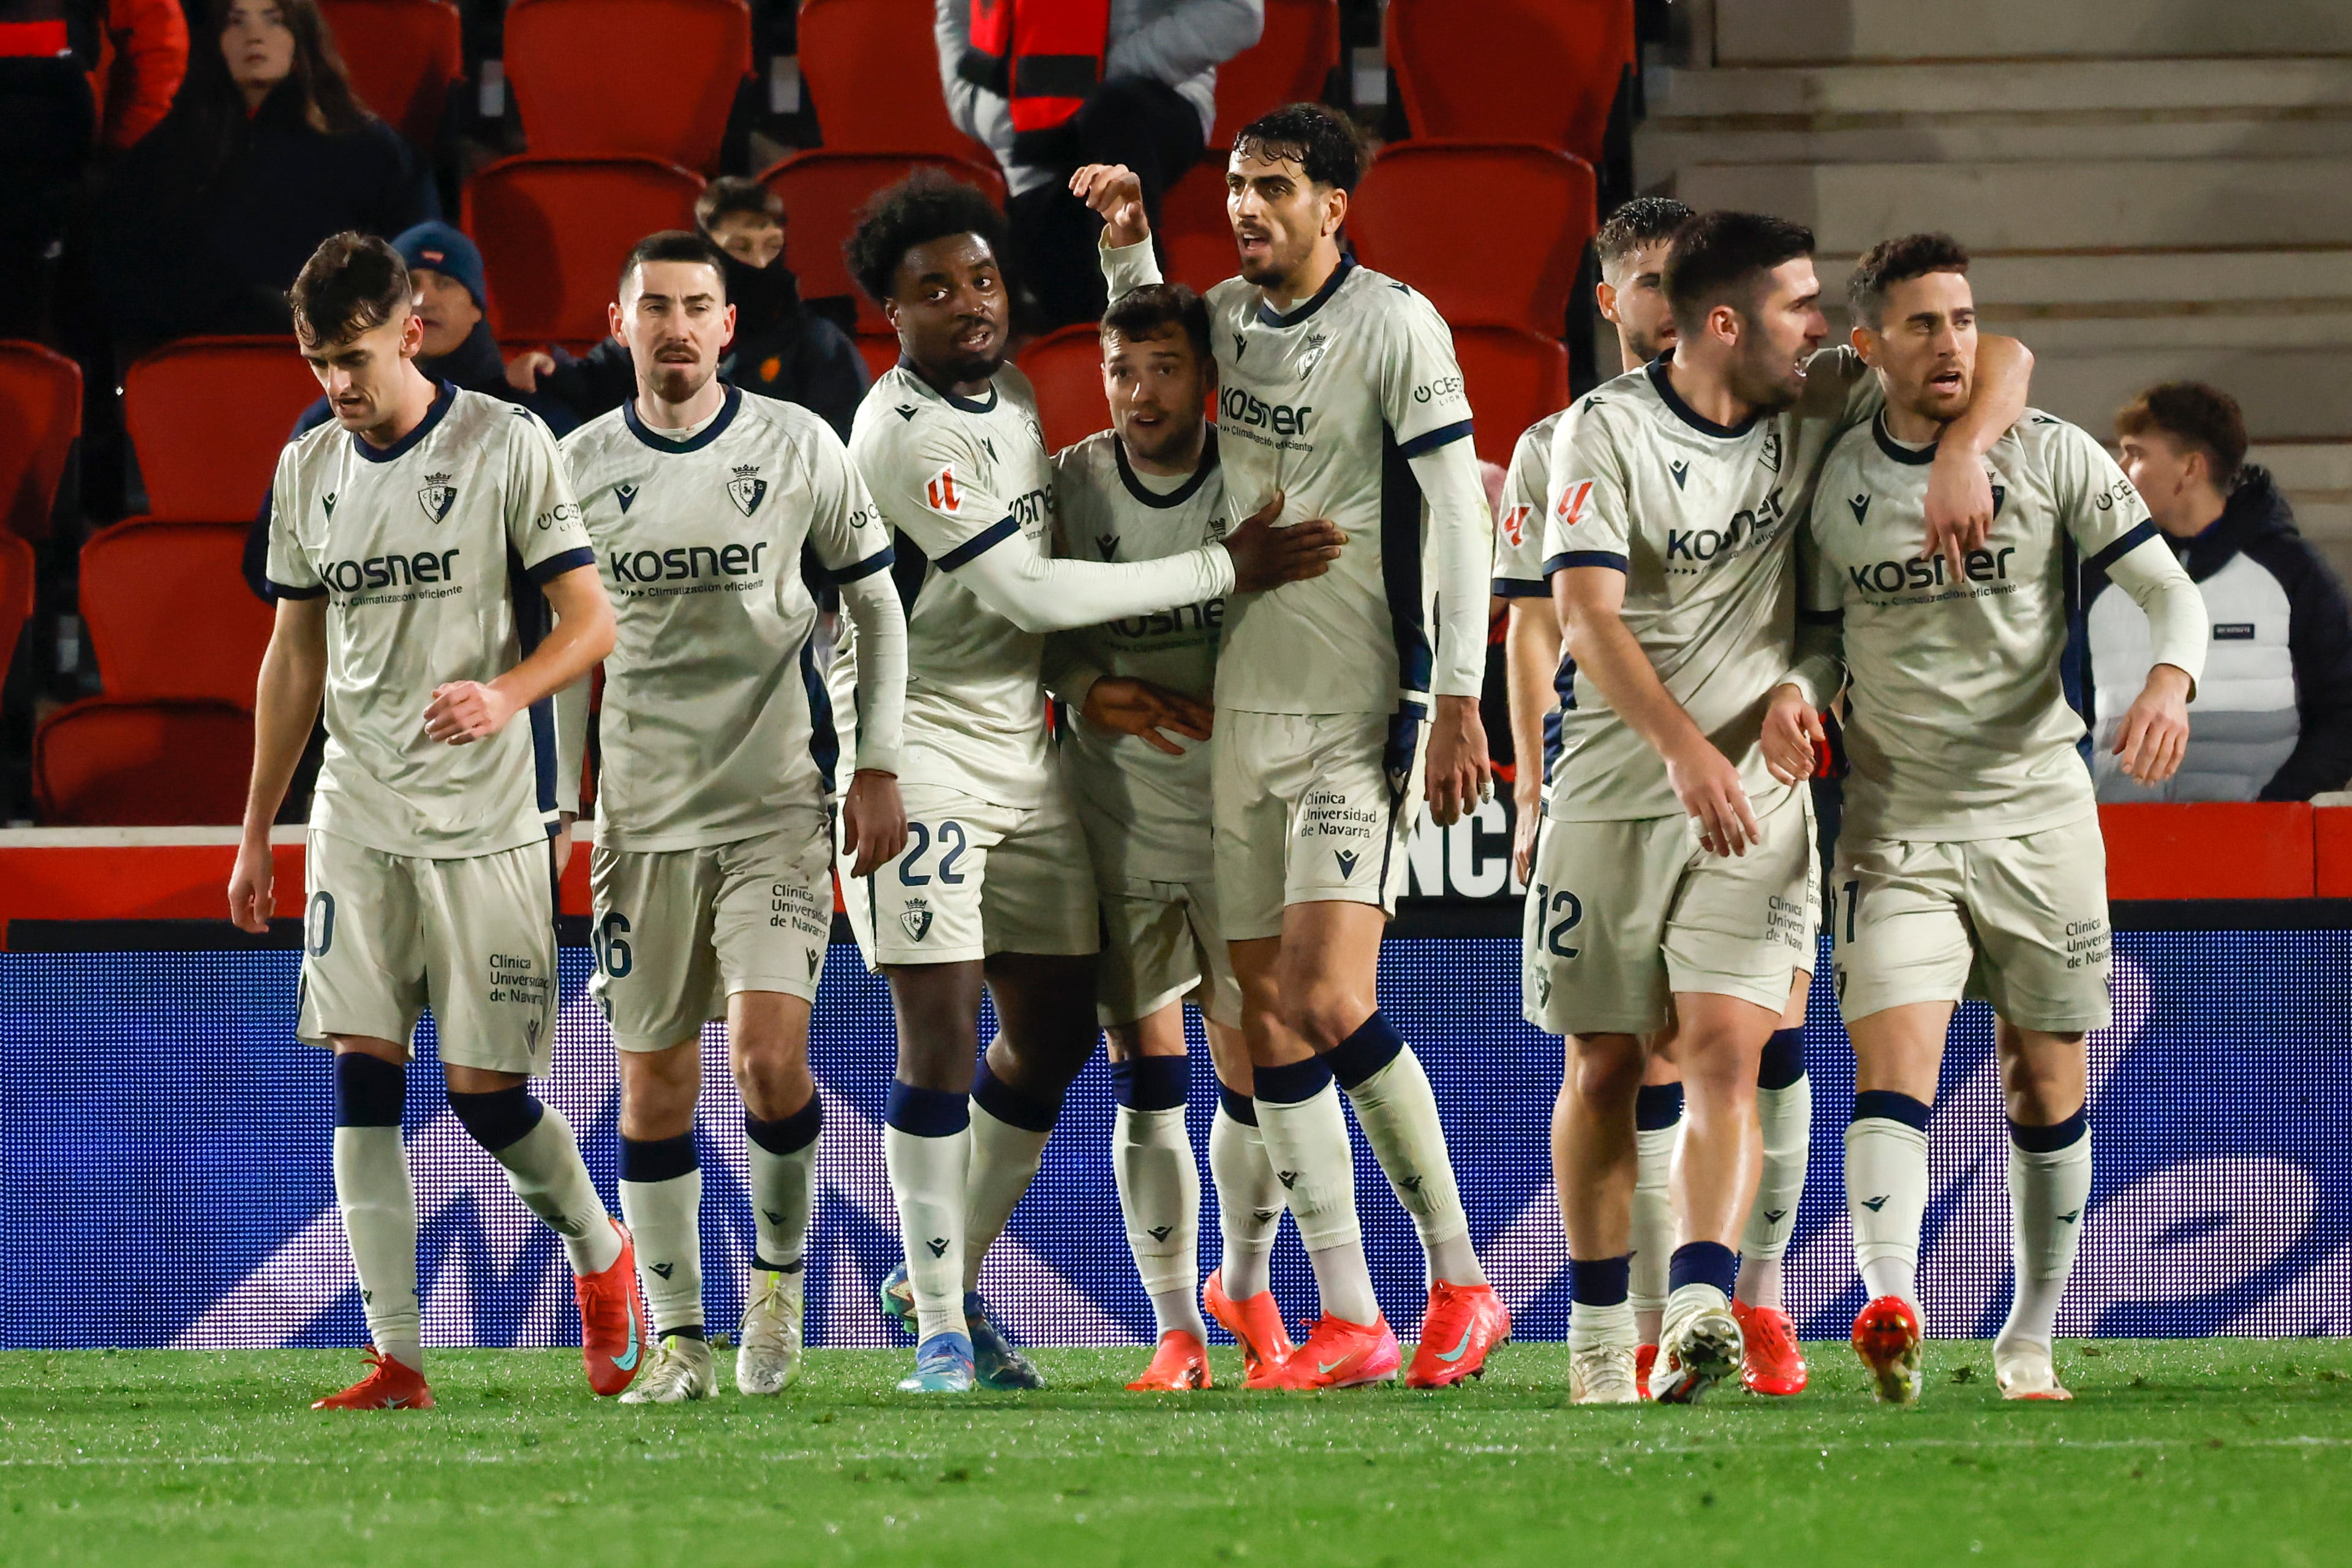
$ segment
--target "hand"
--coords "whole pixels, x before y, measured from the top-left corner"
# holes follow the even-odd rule
[[[578,813],[570,811],[560,812],[559,833],[552,841],[553,858],[556,877],[561,879],[573,853],[573,829]]]
[[[842,805],[845,845],[852,853],[851,877],[866,878],[903,852],[908,836],[903,804],[896,775],[871,770],[856,770]]]
[[[1782,684],[1772,692],[1761,731],[1761,749],[1770,774],[1781,784],[1792,785],[1811,777],[1815,769],[1818,747],[1826,746],[1826,732],[1817,710],[1795,684]]]
[[[1762,843],[1762,836],[1737,768],[1712,744],[1699,738],[1685,751],[1665,758],[1670,785],[1698,829],[1702,845],[1710,854],[1744,856],[1748,846]]]
[[[266,824],[257,836],[249,829],[241,840],[227,889],[229,918],[239,929],[257,935],[268,933],[273,904],[274,858]]]
[[[557,366],[552,355],[543,351],[527,351],[508,363],[505,374],[508,384],[516,390],[526,393],[536,393],[540,378],[552,372]]]
[[[2191,684],[2186,672],[2172,665],[2159,663],[2151,668],[2141,693],[2126,713],[2113,746],[2124,773],[2143,785],[2159,784],[2173,777],[2183,759],[2189,728],[2186,709]]]
[[[1151,232],[1142,196],[1139,177],[1124,164],[1087,164],[1077,169],[1068,184],[1071,193],[1105,221],[1104,242],[1110,247],[1122,247],[1149,240]]]
[[[1491,796],[1491,769],[1477,698],[1456,696],[1436,697],[1426,763],[1424,791],[1432,818],[1440,826],[1450,826]]]
[[[1286,527],[1276,527],[1273,520],[1279,515],[1286,497],[1280,490],[1222,542],[1234,562],[1236,593],[1259,593],[1287,583],[1322,575],[1338,557],[1348,537],[1333,522],[1314,519]]]
[[[1532,881],[1533,857],[1541,822],[1542,798],[1539,791],[1531,797],[1514,797],[1515,811],[1513,837],[1513,863],[1518,881],[1524,884]]]
[[[1938,446],[1932,466],[1925,506],[1927,531],[1923,556],[1942,555],[1956,580],[1964,578],[1966,555],[1986,545],[1993,521],[1993,501],[1990,480],[1980,458],[1956,442],[1948,441]]]
[[[1097,679],[1088,690],[1081,712],[1083,721],[1104,730],[1134,736],[1169,755],[1181,756],[1187,751],[1160,732],[1165,729],[1197,742],[1208,740],[1213,729],[1213,709],[1195,699],[1132,678],[1106,678]]]
[[[426,735],[433,741],[463,745],[497,734],[513,716],[517,705],[494,684],[462,680],[436,687],[425,714]]]

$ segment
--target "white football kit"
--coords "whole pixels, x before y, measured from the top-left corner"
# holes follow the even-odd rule
[[[422,1009],[433,1007],[443,1061],[502,1072],[545,1072],[557,997],[552,892],[546,839],[557,818],[552,710],[542,702],[488,739],[457,746],[427,739],[423,716],[436,689],[451,681],[489,682],[520,662],[545,630],[546,605],[536,585],[594,562],[555,442],[536,416],[519,406],[440,383],[425,418],[403,440],[381,449],[330,422],[287,446],[273,480],[268,576],[278,597],[327,599],[326,749],[311,810],[299,1037],[319,1046],[339,1034],[410,1042]]]

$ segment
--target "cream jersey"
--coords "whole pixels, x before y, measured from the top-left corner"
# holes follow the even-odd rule
[[[2194,584],[2158,533],[2136,489],[2094,437],[2073,426],[2031,409],[1985,456],[1996,509],[1990,538],[1955,577],[1941,556],[1921,556],[1925,501],[1935,449],[1894,442],[1881,419],[1840,439],[1827,462],[1802,550],[1807,650],[1841,647],[1851,710],[1843,729],[1851,770],[1844,789],[1844,832],[1859,840],[1960,841],[2020,837],[2088,817],[2095,811],[2093,780],[2079,750],[2085,726],[2068,700],[2062,675],[2080,560],[2095,563],[2147,610],[2160,660],[2199,676],[2205,645],[2202,608]],[[1810,696],[1834,694],[1833,666],[1817,654],[1801,671]]]
[[[1549,497],[1549,472],[1553,436],[1568,411],[1563,409],[1529,426],[1515,446],[1496,511],[1492,569],[1492,593],[1498,597],[1549,597],[1550,591],[1544,568],[1544,522]]]
[[[1171,757],[1134,736],[1105,732],[1080,721],[1068,726],[1063,759],[1082,810],[1116,826],[1116,844],[1092,845],[1099,871],[1117,879],[1190,883],[1212,878],[1209,747],[1173,736],[1185,753]],[[1233,526],[1221,474],[1219,436],[1212,426],[1198,468],[1183,479],[1139,474],[1114,432],[1103,431],[1063,450],[1054,458],[1063,553],[1107,561],[1158,560],[1224,538]],[[1213,695],[1225,599],[1217,597],[1058,634],[1048,655],[1049,667],[1080,668],[1092,675],[1136,678],[1208,702]]]
[[[459,859],[542,842],[557,822],[552,705],[542,701],[487,740],[456,746],[427,739],[423,716],[436,689],[447,682],[492,680],[518,664],[544,633],[548,610],[537,584],[595,563],[555,439],[535,416],[521,407],[442,383],[418,427],[382,450],[330,421],[284,448],[273,481],[267,575],[278,597],[327,599],[326,747],[311,809],[311,827],[389,855]]]
[[[1766,697],[1790,666],[1796,600],[1792,544],[1827,447],[1841,430],[1867,418],[1880,399],[1876,383],[1850,349],[1815,354],[1804,396],[1794,407],[1727,426],[1698,415],[1675,392],[1664,359],[1608,383],[1575,404],[1554,432],[1545,534],[1545,574],[1579,567],[1613,568],[1627,577],[1622,616],[1669,694],[1738,768],[1751,797],[1776,790],[1758,744]],[[1565,820],[1628,820],[1681,815],[1661,756],[1614,712],[1563,651],[1560,752],[1551,772],[1546,815]]]
[[[1472,436],[1472,416],[1447,325],[1425,299],[1402,283],[1346,259],[1318,293],[1285,314],[1273,311],[1255,285],[1234,277],[1206,292],[1220,378],[1218,414],[1226,489],[1240,519],[1283,493],[1282,522],[1328,519],[1349,536],[1328,574],[1257,595],[1236,595],[1227,616],[1216,695],[1219,707],[1282,714],[1397,712],[1402,700],[1418,712],[1431,693],[1476,697],[1483,683],[1486,626],[1484,586],[1491,526],[1483,496],[1426,498],[1410,461]],[[1111,297],[1160,279],[1149,244],[1103,250]],[[1440,603],[1437,579],[1467,551],[1461,604]]]
[[[719,413],[693,435],[679,439],[645,426],[632,401],[573,431],[561,443],[618,624],[615,646],[607,658],[600,733],[599,842],[617,851],[661,851],[711,847],[763,833],[792,805],[823,810],[841,777],[839,740],[814,636],[818,616],[800,569],[803,542],[839,581],[856,581],[885,571],[893,562],[887,536],[833,430],[801,406],[728,388]],[[863,743],[897,731],[896,719],[867,717]]]

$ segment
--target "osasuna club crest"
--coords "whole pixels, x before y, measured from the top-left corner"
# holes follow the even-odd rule
[[[901,910],[898,917],[910,940],[919,942],[925,938],[933,922],[933,911],[927,908],[910,907]]]
[[[757,466],[748,465],[736,468],[733,471],[735,477],[730,480],[726,488],[730,499],[746,518],[753,514],[763,500],[767,487],[766,481],[758,477]]]
[[[457,492],[451,482],[453,476],[446,473],[427,473],[425,487],[416,491],[417,497],[430,521],[436,524],[445,520],[454,503]]]

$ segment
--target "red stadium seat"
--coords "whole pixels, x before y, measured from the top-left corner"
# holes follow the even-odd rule
[[[1237,272],[1237,251],[1225,204],[1225,169],[1222,154],[1213,156],[1187,174],[1164,196],[1157,232],[1167,278],[1202,292]]]
[[[82,381],[75,362],[33,342],[0,340],[0,425],[9,435],[0,445],[0,529],[26,538],[46,539],[50,535],[52,509],[72,444],[80,430]]]
[[[1004,184],[993,169],[948,157],[872,153],[841,153],[821,149],[795,154],[770,167],[759,179],[782,200],[786,212],[788,259],[797,276],[803,298],[816,299],[845,294],[856,299],[860,333],[887,331],[880,310],[849,276],[841,247],[854,228],[857,213],[880,191],[921,167],[936,167],[978,188],[1001,205],[1004,197]]]
[[[464,75],[461,13],[446,0],[322,0],[321,8],[360,100],[419,148],[429,152],[436,145],[448,91]]]
[[[1568,358],[1564,345],[1557,339],[1507,327],[1469,325],[1455,327],[1452,335],[1473,414],[1477,456],[1498,465],[1507,465],[1517,439],[1529,426],[1567,406],[1570,400]]]
[[[123,377],[124,416],[147,493],[150,515],[209,521],[254,515],[268,495],[278,455],[300,413],[320,395],[319,384],[291,338],[188,338],[159,347],[130,365]]]
[[[7,533],[0,533],[0,686],[4,686],[24,625],[34,610],[37,560],[31,546],[22,540]]]
[[[900,356],[900,345],[895,334],[887,331],[875,332],[859,331],[854,341],[866,366],[870,379],[877,378],[896,365]]]
[[[502,338],[596,342],[609,331],[607,307],[615,298],[619,268],[631,247],[650,232],[693,226],[693,204],[704,182],[688,169],[651,158],[570,160],[528,154],[488,163],[467,182],[463,198],[464,226],[483,249],[494,331]]]
[[[830,151],[934,154],[990,165],[992,155],[957,128],[949,115],[936,69],[919,68],[934,60],[934,0],[802,0],[796,25],[799,64],[821,126],[823,145]]]
[[[504,61],[530,149],[535,155],[582,158],[649,156],[714,174],[738,90],[752,68],[751,17],[745,0],[514,0],[504,15]]]
[[[101,530],[84,545],[80,557],[80,605],[106,694],[125,698],[214,700],[251,708],[259,665],[273,626],[273,611],[247,590],[239,564],[248,525],[133,519]]]
[[[51,826],[161,826],[233,825],[241,820],[252,752],[252,719],[242,708],[221,702],[154,700],[101,696],[72,703],[44,719],[36,731],[33,745],[33,786],[41,820]]]
[[[1597,228],[1594,176],[1590,164],[1557,151],[1531,146],[1428,141],[1400,143],[1386,148],[1368,168],[1349,209],[1348,229],[1363,261],[1421,289],[1450,322],[1511,325],[1557,336],[1563,330],[1583,247]]]
[[[1209,142],[1213,158],[1229,148],[1241,128],[1262,114],[1289,102],[1321,100],[1328,74],[1340,60],[1340,24],[1338,0],[1265,0],[1264,29],[1259,43],[1216,68],[1216,121]]]
[[[1103,355],[1098,328],[1082,323],[1061,328],[1034,342],[1018,355],[1017,365],[1033,382],[1047,450],[1055,451],[1112,426],[1103,384]]]
[[[1388,58],[1397,73],[1400,96],[1414,135],[1528,142],[1557,148],[1597,163],[1622,74],[1635,63],[1634,8],[1629,0],[1480,0],[1474,25],[1466,26],[1460,0],[1391,0],[1386,14]]]

